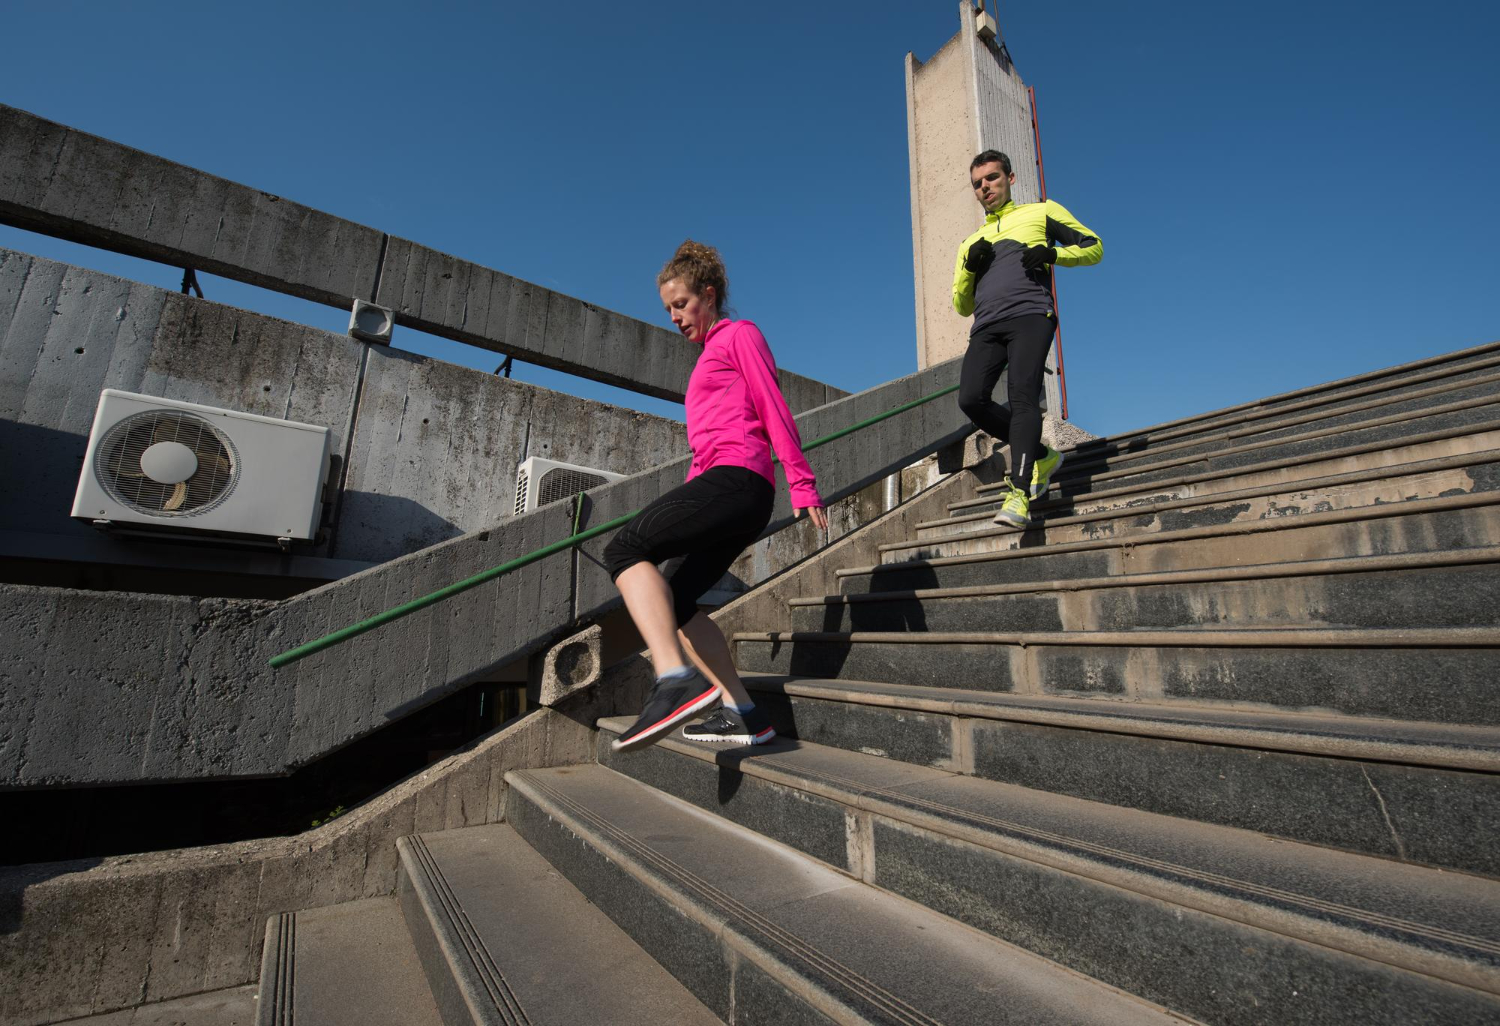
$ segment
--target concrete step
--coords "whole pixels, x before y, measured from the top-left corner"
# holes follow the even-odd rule
[[[1250,832],[1144,813],[802,742],[719,749],[672,737],[641,753],[614,754],[607,743],[631,722],[624,717],[600,721],[599,760],[622,773],[730,821],[764,832],[842,870],[1177,1011],[1211,1022],[1358,1022],[1466,1021],[1500,1014],[1500,883],[1267,838]]]
[[[1500,856],[1490,841],[1500,824],[1500,728],[1157,702],[957,692],[952,689],[749,674],[745,681],[785,737],[1109,804],[1243,829],[1402,861],[1446,867],[1491,876],[1500,875]]]
[[[891,591],[790,600],[792,630],[807,632],[876,631],[979,631],[997,629],[1020,631],[1113,631],[1200,627],[1310,627],[1413,628],[1500,625],[1500,547],[1494,547],[1105,577],[954,588]]]
[[[1282,628],[1270,630],[1159,630],[1064,632],[741,632],[733,635],[736,665],[751,672],[949,688],[955,692],[991,692],[1024,695],[1107,696],[1138,701],[1187,701],[1459,724],[1500,726],[1495,677],[1500,628],[1388,630]]]
[[[399,892],[402,909],[447,1025],[566,1026],[579,1023],[666,1023],[705,1026],[721,1021],[506,825],[492,825],[401,838],[397,843],[401,862]]]
[[[1133,460],[1074,466],[1066,463],[1052,485],[1062,495],[1098,489],[1105,485],[1159,483],[1189,474],[1256,467],[1272,462],[1303,463],[1361,447],[1371,452],[1444,436],[1475,434],[1500,429],[1500,395],[1463,404],[1463,408],[1439,412],[1427,411],[1420,416],[1375,419],[1346,427],[1324,428],[1288,436],[1219,447],[1203,453],[1142,455]],[[986,495],[999,488],[986,485]],[[1390,465],[1388,457],[1378,460]]]
[[[1450,377],[1490,367],[1500,350],[1500,341],[1478,346],[1300,389],[1236,405],[1085,442],[1075,448],[1080,453],[1131,443],[1145,444],[1197,432],[1217,430],[1231,424],[1248,422],[1259,416],[1278,416],[1292,410],[1310,409],[1322,404],[1332,405],[1347,400],[1356,400],[1389,389],[1421,387]]]
[[[517,831],[723,1019],[739,1023],[1024,1024],[1118,1024],[1182,1022],[1176,1016],[912,902],[866,885],[750,830],[711,815],[601,766],[511,772],[507,817]]]
[[[1491,547],[1500,543],[1500,492],[1483,492],[1286,516],[1047,544],[1044,537],[976,535],[913,543],[881,552],[882,564],[836,570],[841,593],[928,589],[1195,570],[1223,567]]]
[[[257,1017],[257,1026],[294,1026],[298,1024],[325,1024],[329,1026],[439,1026],[443,1024],[395,898],[378,898],[272,916],[268,921],[263,956]]]
[[[1088,514],[1125,506],[1206,496],[1268,486],[1290,486],[1341,476],[1367,475],[1366,480],[1420,466],[1435,471],[1488,459],[1487,454],[1500,449],[1500,430],[1477,433],[1460,429],[1427,434],[1393,447],[1383,443],[1339,449],[1310,460],[1288,463],[1276,459],[1255,465],[1184,474],[1144,483],[1106,483],[1095,490],[1054,492],[1030,505],[1033,514],[1044,516]],[[994,510],[1001,498],[993,488],[982,496],[947,504],[948,514],[957,516],[985,509]]]
[[[1263,440],[1380,422],[1391,423],[1439,412],[1448,412],[1491,401],[1500,389],[1500,355],[1485,361],[1478,369],[1444,377],[1424,387],[1392,387],[1371,395],[1363,395],[1334,402],[1302,403],[1290,408],[1263,411],[1226,425],[1165,438],[1140,439],[1121,445],[1095,445],[1085,450],[1074,449],[1069,458],[1073,469],[1107,464],[1117,468],[1148,456],[1182,455]]]
[[[1227,523],[1444,496],[1500,490],[1500,449],[1349,473],[1308,477],[1293,481],[1276,481],[1228,490],[1204,489],[1202,493],[1178,497],[1136,496],[1127,502],[1112,502],[1084,510],[1057,503],[1044,510],[1033,507],[1031,531],[1048,531],[1053,541],[1087,540],[1114,534]],[[919,542],[998,529],[992,519],[998,500],[970,512],[962,511],[943,518],[918,523],[915,536]]]

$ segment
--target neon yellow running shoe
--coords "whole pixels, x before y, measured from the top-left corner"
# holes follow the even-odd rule
[[[1034,462],[1030,487],[1030,498],[1037,499],[1044,495],[1048,489],[1052,477],[1063,463],[1065,458],[1063,453],[1047,446],[1046,456]]]
[[[1029,507],[1029,500],[1025,492],[1015,487],[1008,476],[1005,481],[1009,489],[1008,495],[994,519],[994,523],[1022,529],[1030,526]]]

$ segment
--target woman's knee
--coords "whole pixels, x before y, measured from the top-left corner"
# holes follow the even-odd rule
[[[603,555],[603,563],[613,579],[617,579],[621,573],[638,563],[649,560],[649,554],[645,548],[644,541],[627,530],[617,532],[607,545]]]

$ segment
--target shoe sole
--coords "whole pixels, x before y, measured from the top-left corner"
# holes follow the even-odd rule
[[[667,716],[629,738],[618,738],[610,744],[614,752],[627,752],[647,747],[669,733],[685,720],[706,708],[718,699],[718,688],[711,685],[704,693],[679,707]]]
[[[1018,519],[1006,517],[1003,513],[995,517],[992,522],[997,525],[1013,527],[1019,529],[1024,529],[1032,525],[1030,519]]]
[[[1046,476],[1032,486],[1030,499],[1036,500],[1045,494],[1049,487],[1051,479],[1062,466],[1066,458],[1065,454],[1059,452],[1059,459]]]
[[[691,735],[684,733],[684,739],[695,742],[706,743],[733,743],[751,745],[765,744],[777,736],[774,728],[767,728],[767,730],[757,735],[742,734],[732,735]]]

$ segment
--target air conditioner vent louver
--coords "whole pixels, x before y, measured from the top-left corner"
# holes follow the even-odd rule
[[[114,425],[95,450],[94,473],[109,495],[124,506],[148,516],[169,518],[200,515],[218,506],[230,496],[238,480],[238,459],[234,446],[226,436],[201,417],[167,410],[155,410],[130,416]],[[189,450],[197,465],[185,479],[176,481],[157,480],[143,468],[142,460],[150,450],[166,448],[164,443],[174,443]]]
[[[609,479],[599,474],[588,473],[570,469],[554,469],[543,475],[539,483],[538,505],[545,505],[551,502],[571,497],[582,491],[607,483]]]

